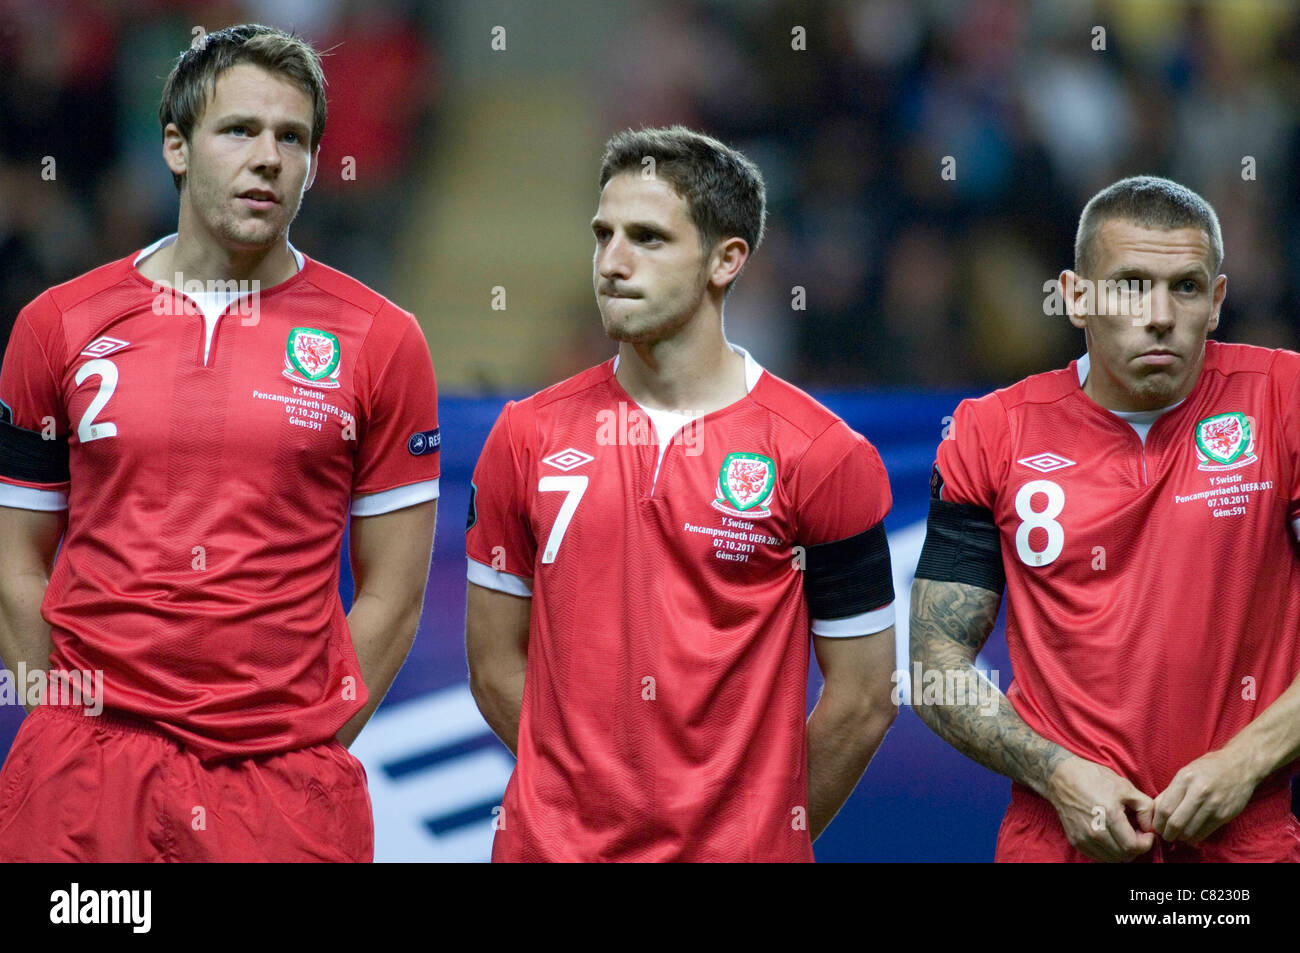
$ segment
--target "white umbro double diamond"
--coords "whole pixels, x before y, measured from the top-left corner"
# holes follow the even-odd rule
[[[586,464],[594,460],[594,456],[572,448],[568,448],[544,458],[541,462],[566,472]]]
[[[1049,452],[1045,452],[1019,459],[1018,463],[1043,473],[1047,473],[1074,465],[1075,461]]]
[[[102,357],[115,352],[129,346],[129,342],[106,336],[101,336],[93,341],[84,349],[80,352],[80,356],[95,357]]]

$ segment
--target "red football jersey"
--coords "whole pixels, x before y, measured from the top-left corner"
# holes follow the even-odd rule
[[[810,623],[797,547],[854,537],[881,522],[892,504],[886,474],[875,448],[807,394],[765,372],[746,355],[748,396],[688,424],[661,453],[653,427],[615,377],[612,360],[503,409],[477,463],[467,543],[470,582],[533,598],[516,769],[507,787],[493,860],[726,860],[811,861],[806,815],[805,722]],[[893,625],[891,601],[847,618],[811,622],[814,634],[861,636]]]
[[[1080,385],[1087,365],[1042,374],[958,407],[949,436],[936,455],[944,500],[990,508],[999,527],[1007,584],[1007,637],[1014,678],[1006,695],[1035,732],[1126,777],[1149,796],[1158,795],[1182,766],[1225,743],[1283,692],[1300,669],[1300,562],[1293,534],[1300,516],[1300,354],[1210,341],[1201,375],[1189,397],[1156,419],[1143,443],[1131,425],[1089,399]]]
[[[133,265],[161,243],[47,291],[19,313],[0,373],[0,408],[18,427],[68,438],[70,481],[44,485],[0,475],[0,505],[39,510],[68,509],[68,528],[41,608],[53,631],[52,669],[104,672],[103,704],[148,718],[207,759],[292,749],[329,739],[367,701],[338,590],[342,533],[348,517],[383,513],[438,497],[439,463],[435,381],[427,345],[415,318],[351,278],[305,257],[295,276],[208,320],[172,290],[154,286]]]

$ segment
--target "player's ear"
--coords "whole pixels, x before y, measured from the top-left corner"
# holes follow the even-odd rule
[[[1091,282],[1068,269],[1061,272],[1058,278],[1059,288],[1069,320],[1076,328],[1086,329],[1086,315],[1090,313],[1091,304],[1090,299]]]
[[[1221,307],[1226,295],[1226,276],[1221,274],[1215,280],[1213,287],[1213,301],[1212,312],[1207,327],[1207,334],[1216,330],[1219,320]]]
[[[712,266],[710,272],[710,283],[723,289],[731,284],[746,262],[749,254],[749,246],[743,238],[732,237],[717,243],[712,254]]]
[[[309,165],[309,169],[306,181],[303,188],[304,192],[310,189],[316,177],[319,165],[320,147],[319,144],[312,153]]]
[[[169,169],[175,175],[184,175],[188,172],[189,150],[189,144],[184,137],[175,123],[169,123],[165,128],[163,134],[163,158]]]

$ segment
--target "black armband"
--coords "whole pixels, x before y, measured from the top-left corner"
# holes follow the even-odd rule
[[[66,436],[45,440],[41,433],[20,428],[8,421],[7,414],[0,417],[0,476],[25,482],[50,484],[67,482],[69,478],[69,453],[68,440]]]
[[[925,540],[915,576],[935,581],[968,584],[993,591],[1001,595],[1005,586],[1005,575],[1000,546],[1000,534],[990,510],[970,504],[959,504],[937,499],[931,499]]]
[[[862,533],[837,541],[807,546],[804,585],[811,618],[819,620],[831,620],[852,617],[881,607],[893,601],[894,596],[889,548],[883,523],[879,523]]]

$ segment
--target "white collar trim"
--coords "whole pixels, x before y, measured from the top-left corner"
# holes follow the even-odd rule
[[[728,342],[728,345],[732,351],[742,356],[745,362],[745,382],[747,394],[751,392],[757,384],[764,370],[746,349]],[[617,373],[621,355],[616,354],[614,360],[613,373]]]
[[[138,267],[141,262],[160,249],[177,241],[178,233],[173,233],[160,239],[141,251],[133,261],[133,267]],[[290,244],[289,248],[294,256],[299,272],[305,267],[305,256]]]

